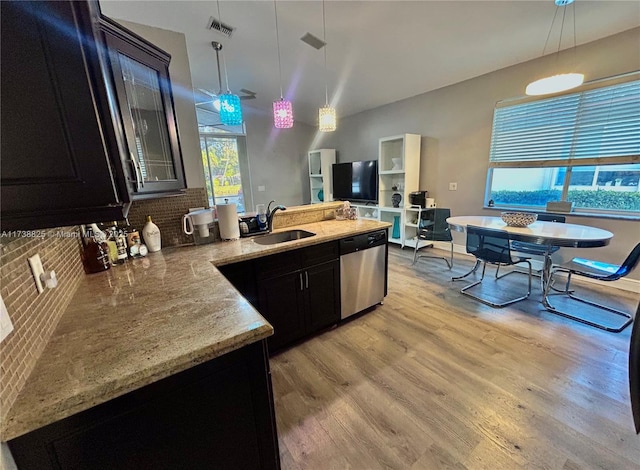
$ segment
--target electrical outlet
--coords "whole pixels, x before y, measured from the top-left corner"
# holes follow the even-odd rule
[[[449,190],[452,191],[456,191],[457,189],[457,182],[450,182],[449,185]]]
[[[40,294],[44,291],[44,287],[41,280],[40,275],[44,273],[44,271],[40,256],[41,255],[37,254],[28,258],[28,261],[35,279],[37,289]]]

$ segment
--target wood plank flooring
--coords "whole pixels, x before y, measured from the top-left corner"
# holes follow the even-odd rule
[[[391,247],[389,262],[389,292],[382,306],[270,358],[280,447],[283,469],[566,469],[640,469],[640,437],[634,434],[628,391],[627,364],[630,328],[619,334],[606,333],[548,313],[540,306],[540,287],[535,281],[531,299],[496,310],[458,293],[466,281],[450,282],[450,276],[464,273],[472,266],[468,258],[456,255],[454,270],[448,271],[443,261],[424,258],[412,267],[410,251]],[[486,294],[507,295],[513,289],[526,290],[526,277],[514,274],[495,283],[490,270],[482,288]],[[616,292],[616,300],[631,311],[637,303],[637,296]]]

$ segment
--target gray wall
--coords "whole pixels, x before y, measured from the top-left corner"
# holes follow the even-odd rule
[[[271,199],[286,206],[308,204],[310,199],[309,188],[307,154],[312,139],[316,129],[300,122],[295,122],[293,129],[275,129],[271,114],[260,113],[244,107],[244,116],[246,125],[247,145],[251,178],[251,185],[254,204],[268,203]],[[259,186],[265,186],[265,192],[258,191]]]
[[[420,188],[428,190],[440,207],[450,207],[453,215],[499,215],[494,211],[482,209],[484,199],[493,113],[496,101],[523,95],[525,86],[533,79],[552,74],[555,61],[552,56],[538,59],[500,70],[466,81],[342,119],[338,122],[338,131],[326,135],[316,146],[338,149],[340,162],[376,158],[378,138],[404,133],[416,133],[424,136],[422,142]],[[593,80],[640,69],[640,27],[579,47],[576,52],[577,69],[584,72],[586,81]],[[619,264],[640,239],[640,222],[595,218],[569,217],[566,222],[591,225],[614,232],[614,239],[609,247],[586,250],[562,250],[568,256],[592,257]],[[448,182],[458,182],[458,191],[448,191]],[[640,268],[629,277],[640,280]],[[464,244],[464,239],[456,238],[456,244]],[[437,64],[433,64],[433,73],[437,73]]]
[[[181,148],[187,185],[190,188],[200,188],[205,187],[204,174],[202,164],[197,122],[194,103],[193,89],[185,38],[184,34],[117,19],[116,21],[172,55],[169,70],[174,98],[174,102]]]

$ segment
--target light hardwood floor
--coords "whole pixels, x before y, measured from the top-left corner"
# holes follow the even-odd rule
[[[450,282],[451,275],[464,273],[472,265],[466,257],[457,257],[453,271],[447,270],[443,261],[424,259],[411,266],[410,251],[390,247],[388,296],[382,306],[274,356],[271,362],[282,469],[600,469],[640,469],[640,436],[635,436],[629,401],[627,367],[630,328],[619,334],[607,333],[545,312],[539,302],[540,290],[536,282],[530,299],[502,309],[493,309],[458,293],[464,282]],[[524,288],[525,276],[513,275],[497,282],[489,277],[484,288],[502,292]],[[637,305],[637,298],[622,293],[615,297],[630,310]]]

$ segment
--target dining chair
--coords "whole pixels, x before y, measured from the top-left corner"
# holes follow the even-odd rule
[[[561,248],[558,246],[551,246],[515,240],[511,240],[511,249],[516,252],[534,256],[543,257],[543,258],[547,256],[547,250],[549,255],[550,255],[556,252]],[[563,215],[545,213],[537,213],[537,221],[548,222],[565,223],[567,218]],[[533,270],[534,275],[539,276],[541,280],[541,290],[544,290],[543,268]],[[496,272],[499,273],[499,265]],[[511,271],[510,273],[517,271]]]
[[[445,261],[450,270],[453,266],[453,242],[451,232],[447,220],[451,215],[449,208],[434,208],[430,209],[422,210],[420,214],[419,227],[416,243],[414,251],[413,264],[415,264],[419,258],[426,258],[441,259]],[[425,241],[445,241],[450,243],[450,257],[445,257],[433,255],[418,254],[419,249],[433,247],[433,243],[419,248],[420,240]]]
[[[529,259],[525,257],[513,257],[511,251],[509,233],[505,231],[467,225],[466,230],[467,235],[466,242],[466,251],[476,257],[476,268],[480,261],[483,265],[482,272],[480,280],[472,283],[461,289],[461,293],[493,307],[500,308],[528,298],[531,292],[532,274],[532,268]],[[490,301],[485,298],[469,293],[468,290],[482,283],[485,275],[486,265],[490,264],[498,266],[511,266],[525,262],[528,266],[528,290],[526,295],[498,303]],[[500,279],[512,272],[498,276],[496,270],[496,279]],[[453,281],[467,276],[469,274],[452,279]]]
[[[601,281],[615,281],[626,276],[635,269],[640,259],[640,242],[633,249],[620,266],[581,258],[573,258],[568,264],[553,266],[550,272],[550,276],[543,292],[543,304],[547,310],[553,313],[591,326],[611,332],[620,332],[633,322],[633,318],[630,313],[577,296],[570,286],[573,275]],[[625,320],[620,326],[612,327],[565,312],[559,310],[549,302],[549,297],[555,274],[564,273],[567,277],[565,288],[558,292],[574,300],[582,302],[602,310],[622,316]]]

